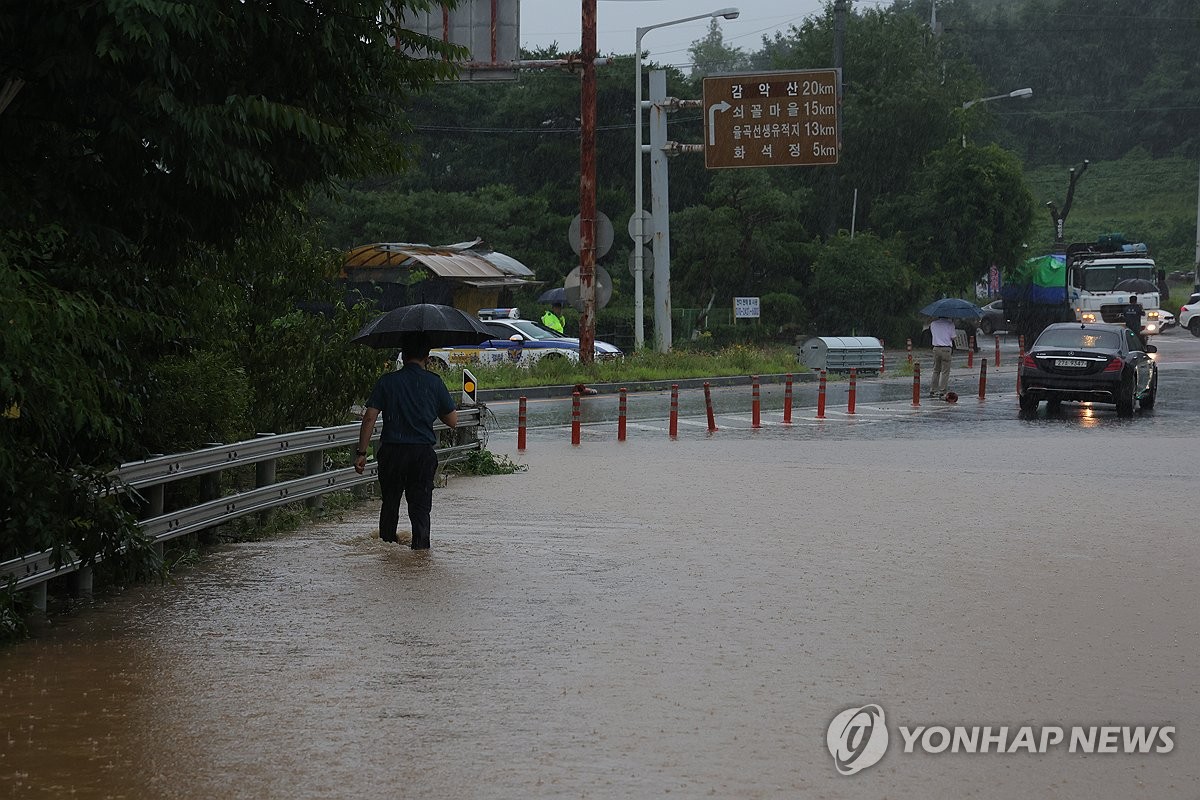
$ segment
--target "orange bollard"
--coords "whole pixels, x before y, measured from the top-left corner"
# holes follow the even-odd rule
[[[571,442],[573,446],[580,446],[580,392],[573,392],[573,399],[572,421],[571,436]]]
[[[972,368],[974,360],[975,339],[973,336],[968,338],[967,363],[967,368]]]
[[[708,430],[710,433],[718,431],[715,421],[715,417],[711,397],[710,384],[706,381],[703,385],[705,397],[705,401],[708,425]]]
[[[885,353],[886,347],[882,339],[881,342],[881,351],[880,372],[881,376],[886,370],[886,355]]]
[[[786,376],[784,401],[783,424],[792,424],[793,383],[793,375],[789,373]]]
[[[760,404],[760,393],[759,376],[752,376],[752,428],[757,429],[761,428],[761,424],[760,417],[761,413]]]
[[[517,447],[519,452],[523,452],[526,448],[527,405],[527,398],[522,395],[519,399]]]
[[[998,334],[994,336],[995,342],[995,366],[999,368],[1001,360],[1000,347],[1000,337]]]
[[[912,350],[912,342],[911,338],[907,339],[906,338],[907,360],[910,365],[913,363]]]
[[[627,389],[623,387],[619,389],[619,407],[618,430],[618,441],[622,442],[626,441],[627,412]]]
[[[822,369],[820,373],[817,413],[817,419],[825,419],[826,394],[827,382],[827,375],[826,370]]]
[[[913,378],[912,407],[920,407],[921,390],[920,365],[919,362],[913,364],[914,371]]]
[[[671,388],[671,401],[670,412],[669,435],[672,439],[677,438],[678,432],[678,385],[673,384]]]
[[[849,375],[849,382],[848,405],[847,413],[850,415],[855,415],[856,397],[856,379],[857,377],[856,368],[851,367]]]
[[[986,359],[981,359],[980,370],[978,395],[980,400],[984,400],[986,397],[987,363]]]

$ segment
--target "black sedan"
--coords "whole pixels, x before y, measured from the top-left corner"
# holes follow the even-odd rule
[[[1022,412],[1034,412],[1043,399],[1052,408],[1064,400],[1115,404],[1118,415],[1131,416],[1136,402],[1144,409],[1154,408],[1157,393],[1158,366],[1149,355],[1158,351],[1155,346],[1144,344],[1137,334],[1121,326],[1107,324],[1055,323],[1046,328],[1031,347],[1019,367],[1019,404]]]

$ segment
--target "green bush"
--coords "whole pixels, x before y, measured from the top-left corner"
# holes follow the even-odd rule
[[[159,360],[150,371],[146,402],[147,418],[155,422],[146,428],[143,442],[148,452],[173,453],[195,449],[212,442],[235,442],[247,437],[251,433],[247,415],[250,393],[250,385],[245,373],[231,354],[198,351],[180,356],[168,356]]]

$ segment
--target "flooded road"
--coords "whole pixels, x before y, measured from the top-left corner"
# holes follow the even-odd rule
[[[1195,531],[1194,437],[1189,427],[1166,425],[1179,401],[1165,390],[1153,417],[1025,421],[971,408],[844,423],[835,437],[725,429],[714,439],[692,429],[674,443],[647,432],[621,446],[608,434],[572,449],[561,434],[539,433],[519,457],[510,431],[494,435],[491,446],[530,467],[514,476],[455,478],[435,494],[433,551],[415,553],[374,538],[376,505],[277,539],[225,546],[168,585],[137,588],[56,623],[34,640],[0,653],[0,797],[169,798],[693,798],[1057,798],[1200,797],[1200,630],[1200,546]],[[905,754],[895,725],[1012,725],[1175,725],[1175,748],[1170,754]],[[881,762],[851,777],[836,773],[825,732],[836,713],[878,702],[887,714],[892,743]]]

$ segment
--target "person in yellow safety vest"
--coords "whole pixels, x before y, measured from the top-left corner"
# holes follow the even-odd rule
[[[561,335],[565,333],[565,318],[562,313],[562,304],[557,302],[552,304],[551,310],[547,310],[541,319],[541,324]]]

